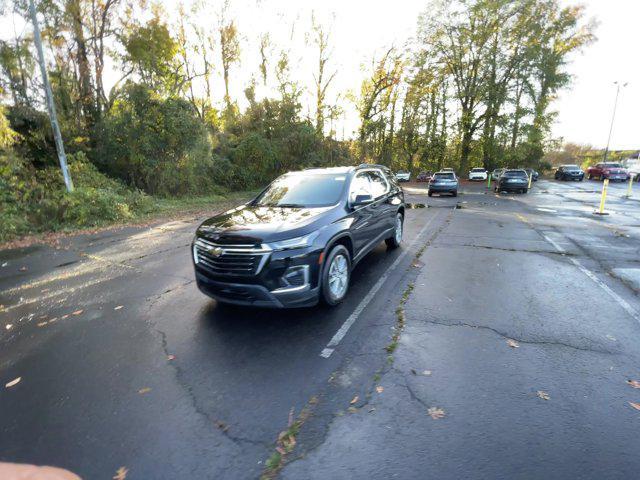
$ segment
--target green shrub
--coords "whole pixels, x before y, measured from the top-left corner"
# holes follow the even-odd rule
[[[103,170],[150,194],[175,195],[210,193],[213,185],[212,178],[213,160],[211,156],[211,145],[206,127],[186,100],[174,98],[162,98],[143,85],[128,84],[123,90],[99,128],[97,139],[96,161]]]

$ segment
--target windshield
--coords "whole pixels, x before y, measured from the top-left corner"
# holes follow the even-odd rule
[[[482,168],[474,168],[473,167],[472,172],[483,172],[486,171]]]
[[[517,178],[526,178],[527,176],[526,172],[522,170],[510,170],[506,171],[503,175],[506,177]]]
[[[570,170],[579,170],[579,167],[576,165],[568,165],[564,167],[565,169]]]
[[[433,177],[437,180],[443,179],[448,180],[453,180],[455,179],[453,173],[436,173]]]
[[[252,203],[256,206],[278,207],[322,207],[336,204],[340,199],[346,180],[346,175],[338,174],[311,174],[297,173],[283,175],[272,182],[266,190]]]
[[[603,165],[605,166],[603,167],[608,168],[622,168],[622,165],[619,163],[608,163]]]

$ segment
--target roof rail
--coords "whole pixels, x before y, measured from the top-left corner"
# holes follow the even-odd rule
[[[390,169],[388,166],[379,164],[375,164],[362,163],[356,167],[359,168],[377,168]]]

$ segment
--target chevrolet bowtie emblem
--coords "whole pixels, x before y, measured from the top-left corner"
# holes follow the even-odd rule
[[[209,249],[208,248],[208,253],[212,255],[213,257],[217,257],[221,256],[224,252],[224,251],[222,248],[218,247],[213,247]]]

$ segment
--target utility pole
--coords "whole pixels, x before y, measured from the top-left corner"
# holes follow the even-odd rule
[[[69,173],[66,158],[63,142],[58,123],[53,96],[46,69],[40,31],[37,18],[34,0],[29,0],[29,10],[34,28],[34,41],[36,45],[41,73],[45,91],[45,97],[55,141],[57,153],[67,191],[71,193],[74,189],[72,180]]]
[[[616,113],[618,99],[621,85],[620,86],[620,82],[617,81],[613,83],[617,86],[616,90],[616,94],[614,102],[614,106],[611,121],[609,133],[606,147],[603,158],[603,162],[606,162],[609,149],[612,132]],[[626,87],[627,83],[625,82],[621,87]]]

